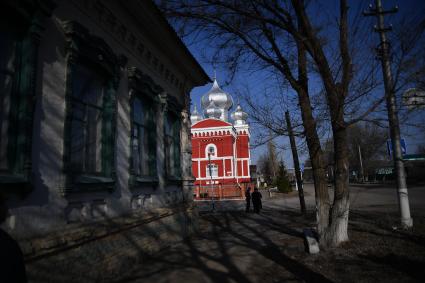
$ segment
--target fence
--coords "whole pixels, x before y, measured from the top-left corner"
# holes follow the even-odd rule
[[[244,194],[245,188],[250,184],[242,184],[241,183],[242,187],[238,187],[238,186],[233,184],[229,185],[224,185],[202,186],[196,186],[194,192],[194,200],[204,200],[213,199],[217,200],[222,199],[242,199],[245,197]]]

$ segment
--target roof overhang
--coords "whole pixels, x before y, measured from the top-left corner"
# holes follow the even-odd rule
[[[155,44],[168,58],[186,77],[191,83],[191,87],[204,85],[211,81],[211,80],[199,63],[194,57],[166,19],[164,15],[159,9],[153,1],[149,0],[142,1],[138,0],[128,0],[122,1],[122,5],[126,7],[128,13],[132,15],[139,25],[139,28],[143,30],[145,35],[149,37]]]

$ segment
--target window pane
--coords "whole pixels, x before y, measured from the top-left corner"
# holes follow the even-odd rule
[[[156,172],[156,149],[157,151],[156,144],[156,128],[152,120],[151,124],[146,128],[148,141],[147,145],[149,149],[148,164],[150,175],[154,175]]]
[[[144,111],[142,103],[139,98],[135,98],[133,101],[133,121],[141,125],[142,123],[143,125],[143,113]]]
[[[73,73],[73,106],[72,115],[71,138],[71,160],[73,171],[84,173],[102,173],[102,122],[103,114],[102,110],[103,102],[103,96],[105,80],[94,71],[82,65],[77,65]]]
[[[145,175],[150,175],[149,166],[149,156],[150,152],[149,143],[149,136],[145,128],[141,128],[141,132],[142,132],[141,136],[142,148],[141,158],[142,162],[141,161],[142,170],[142,174]]]
[[[77,65],[74,70],[73,75],[73,97],[85,103],[98,107],[102,107],[103,103],[103,90],[105,83],[104,78],[97,73],[97,72],[82,65]]]
[[[170,114],[168,114],[165,122],[165,131],[166,135],[171,135],[172,133],[172,126],[173,122],[172,115]]]
[[[165,128],[166,142],[166,146],[167,146],[166,150],[167,170],[168,174],[172,176],[176,176],[180,175],[180,132],[179,121],[176,115],[170,112],[167,116]]]
[[[71,125],[71,157],[71,167],[74,172],[82,172],[83,170],[84,153],[85,137],[84,138],[85,132],[85,108],[81,103],[73,104],[73,117]]]
[[[10,35],[4,33],[0,33],[0,170],[8,170],[8,149],[9,137],[8,133],[9,127],[9,121],[11,102],[11,97],[13,86],[13,81],[15,69],[15,58],[16,42],[12,39]]]
[[[101,155],[102,145],[101,141],[102,121],[102,113],[97,109],[88,106],[86,133],[86,153],[86,172],[95,173],[101,173]]]
[[[218,177],[218,166],[215,164],[210,164],[212,165],[207,165],[206,168],[207,171],[206,174],[207,177]]]
[[[84,94],[88,92],[88,90],[90,82],[89,83],[91,76],[89,70],[83,66],[77,65],[74,70],[72,74],[73,83],[72,84],[72,94],[74,98],[78,98],[79,100],[84,101]]]
[[[103,103],[103,83],[99,77],[93,76],[92,80],[90,82],[87,92],[85,96],[85,101],[90,105],[96,106],[98,107],[102,107]]]
[[[175,176],[176,171],[175,170],[175,157],[174,159],[175,151],[175,147],[174,142],[170,136],[169,143],[169,155],[170,171],[171,175]]]
[[[173,143],[174,150],[173,154],[174,164],[174,171],[175,171],[174,175],[180,175],[180,131],[179,120],[176,120],[174,124],[173,131],[173,139],[174,145]]]
[[[174,156],[172,155],[173,151],[172,141],[170,137],[170,136],[166,135],[164,143],[165,143],[166,167],[167,172],[169,175],[173,175],[173,169],[172,171],[174,164],[173,159],[170,157]]]
[[[138,129],[137,127],[133,127],[132,134],[132,150],[133,166],[134,174],[139,175],[140,175],[140,160],[139,141],[139,134]]]
[[[133,140],[133,166],[135,175],[151,176],[155,173],[153,156],[155,153],[155,135],[151,134],[155,132],[154,122],[152,118],[153,114],[152,105],[145,101],[137,97],[135,97],[132,102],[132,107],[133,131],[139,134]]]

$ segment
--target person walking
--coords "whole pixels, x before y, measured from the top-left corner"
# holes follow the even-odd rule
[[[250,188],[248,187],[245,192],[246,206],[246,212],[248,213],[250,210],[251,197]]]
[[[254,191],[251,195],[253,205],[255,214],[256,213],[259,213],[262,208],[262,200],[261,202],[262,196],[261,194],[255,186]]]

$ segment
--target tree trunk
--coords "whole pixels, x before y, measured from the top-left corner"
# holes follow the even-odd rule
[[[295,139],[293,132],[290,118],[289,111],[285,111],[285,117],[287,125],[288,133],[289,136],[292,153],[294,165],[294,169],[296,178],[296,180],[298,187],[298,192],[300,203],[301,213],[304,214],[306,213],[306,208],[303,189],[303,184],[302,182],[300,168],[298,154],[296,146]]]
[[[334,141],[335,166],[336,166],[334,182],[335,182],[334,195],[334,200],[330,214],[331,214],[330,224],[322,245],[328,247],[335,247],[344,242],[349,240],[348,235],[349,203],[349,187],[348,189],[349,167],[348,150],[347,133],[341,109],[338,114],[338,118],[332,121],[332,125]]]
[[[317,228],[320,239],[325,233],[329,224],[329,212],[330,204],[325,171],[325,166],[319,137],[317,131],[316,122],[313,115],[308,89],[307,62],[305,45],[297,39],[296,41],[298,55],[297,53],[298,69],[298,86],[293,86],[298,95],[299,105],[301,110],[305,137],[309,151],[309,154],[312,165],[315,190],[316,212]],[[299,25],[300,30],[302,30],[300,23]]]
[[[338,83],[334,73],[324,51],[322,42],[317,35],[316,31],[311,23],[305,7],[305,2],[301,0],[292,0],[291,2],[297,16],[298,28],[303,36],[303,41],[296,43],[306,50],[307,50],[315,62],[321,77],[326,93],[327,103],[330,112],[334,143],[334,156],[336,169],[334,181],[335,185],[334,198],[333,204],[330,213],[329,225],[328,229],[322,230],[319,229],[319,234],[324,237],[320,241],[322,246],[336,246],[343,242],[348,240],[348,234],[347,229],[348,225],[349,205],[348,178],[348,147],[347,142],[346,127],[344,119],[344,103],[348,93],[350,82],[352,78],[352,67],[348,43],[348,6],[346,0],[340,0],[339,44],[340,55],[341,59],[341,78]],[[322,200],[329,198],[326,187],[326,197],[325,192],[319,191],[324,195],[318,195],[316,190],[316,199]]]
[[[313,116],[308,92],[301,90],[297,92],[302,115],[303,124],[310,158],[312,165],[315,190],[316,210],[316,214],[318,233],[320,238],[324,235],[327,230],[329,223],[329,212],[330,204],[324,165],[323,152],[321,148],[320,141],[316,128],[316,122]]]

